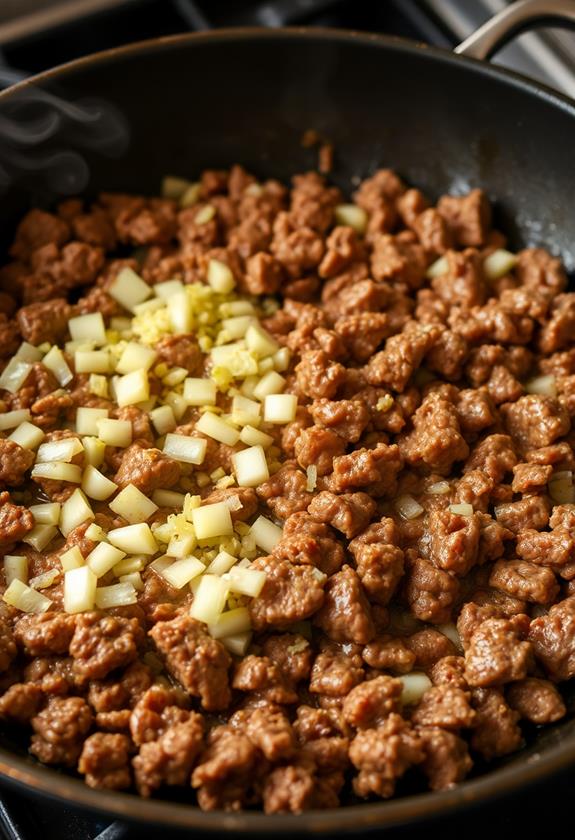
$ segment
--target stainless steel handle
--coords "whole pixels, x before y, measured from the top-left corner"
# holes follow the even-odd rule
[[[571,0],[519,0],[497,14],[456,47],[453,52],[478,59],[488,59],[511,39],[534,25],[550,25],[557,24],[575,28],[575,2]]]

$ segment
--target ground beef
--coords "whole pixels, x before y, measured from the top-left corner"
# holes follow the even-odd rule
[[[465,778],[475,757],[489,761],[521,747],[520,719],[537,726],[558,721],[567,713],[556,683],[575,677],[575,504],[555,504],[557,473],[575,470],[571,421],[575,414],[575,299],[560,261],[541,248],[524,249],[505,276],[490,280],[483,271],[486,257],[507,245],[505,235],[492,227],[490,203],[480,188],[433,202],[386,169],[358,183],[353,200],[366,215],[364,228],[341,224],[346,196],[317,171],[294,176],[289,187],[234,168],[201,172],[182,200],[104,193],[92,204],[80,198],[63,200],[53,213],[33,209],[19,222],[8,265],[0,269],[0,358],[5,365],[22,344],[61,347],[74,376],[66,386],[37,358],[19,390],[0,390],[0,414],[24,408],[49,442],[73,438],[77,408],[100,408],[132,427],[130,447],[107,447],[97,468],[121,488],[133,485],[156,503],[167,489],[177,493],[147,518],[159,551],[126,560],[140,566],[183,549],[209,563],[224,550],[267,577],[257,597],[231,592],[225,609],[247,610],[251,631],[220,640],[189,614],[199,579],[177,590],[154,562],[134,578],[136,604],[69,616],[64,610],[64,575],[43,591],[52,603],[47,613],[26,613],[0,602],[0,720],[32,731],[32,755],[79,772],[90,786],[161,796],[162,788],[194,789],[200,809],[233,811],[259,807],[270,814],[339,807],[353,797],[389,797],[409,768],[433,790],[446,790]],[[219,388],[213,411],[227,419],[237,395],[251,398],[258,379],[274,366],[282,374],[281,389],[299,401],[291,423],[253,422],[265,436],[269,478],[254,487],[238,487],[234,460],[239,448],[206,436],[203,464],[189,465],[165,455],[153,409],[171,404],[176,434],[195,436],[202,407],[186,406],[184,378],[211,376],[210,347],[240,326],[244,315],[261,320],[280,350],[259,358],[258,369]],[[109,292],[120,271],[129,267],[150,284],[180,281],[192,301],[193,325],[189,332],[164,330],[162,310],[138,313],[129,339],[154,347],[149,403],[117,407],[112,380],[107,397],[94,393],[101,381],[75,371],[69,319],[100,312],[111,342],[121,354],[130,314]],[[60,558],[73,547],[86,558],[101,541],[88,519],[38,551],[28,541],[36,520],[28,508],[42,502],[66,503],[78,484],[30,475],[37,453],[10,440],[10,427],[0,434],[0,549],[27,558],[28,580],[60,566]],[[198,503],[227,505],[234,533],[196,542],[188,513]],[[212,260],[227,265],[235,281],[234,303],[206,286]],[[433,684],[416,704],[402,704],[402,674],[427,673]],[[106,532],[132,523],[109,508],[110,498],[90,500],[97,526]],[[251,526],[262,515],[283,530],[265,548],[255,543]],[[333,148],[327,140],[307,131],[304,145],[318,145],[321,171],[332,168]],[[556,396],[531,393],[531,379],[553,375]],[[411,497],[421,506],[420,514],[408,519],[398,497]],[[82,471],[98,454],[87,447],[72,460]],[[112,569],[98,580],[99,591],[120,581]],[[182,539],[167,542],[173,526]]]
[[[45,708],[30,721],[34,732],[31,743],[30,752],[43,762],[49,764],[60,764],[70,767],[75,766],[82,750],[84,740],[92,724],[92,714],[86,702],[80,697],[70,697],[64,698],[52,697]]]
[[[24,650],[28,656],[43,656],[68,653],[72,639],[75,633],[76,625],[76,616],[61,613],[50,612],[38,615],[25,615],[16,623],[14,636],[17,642]]]
[[[522,641],[530,622],[526,616],[520,615],[511,619],[501,618],[489,618],[482,622],[471,636],[465,655],[465,677],[470,686],[485,687],[499,685],[524,678],[532,665],[533,651],[530,641]]]
[[[420,763],[424,758],[423,742],[411,727],[399,714],[391,714],[379,728],[359,731],[351,743],[349,755],[354,766],[359,772],[353,781],[354,792],[363,799],[375,793],[382,798],[388,798],[394,794],[396,780],[402,776],[410,766]]]
[[[182,616],[172,621],[157,622],[151,630],[150,634],[159,652],[165,659],[167,671],[192,695],[199,697],[203,707],[207,710],[225,709],[230,701],[228,673],[231,660],[223,645],[209,636],[200,623],[186,616]]]
[[[575,675],[575,597],[569,597],[552,606],[547,615],[540,616],[532,620],[528,638],[531,643],[535,656],[552,679],[557,680],[566,680]]]
[[[154,490],[170,488],[179,481],[181,470],[179,462],[175,461],[154,448],[144,448],[138,443],[134,443],[125,450],[118,470],[113,480],[121,488],[133,483],[144,495],[151,495]]]
[[[338,642],[352,642],[358,644],[366,644],[374,637],[375,631],[368,601],[363,590],[359,576],[351,567],[346,565],[328,580],[325,589],[325,597],[323,605],[314,618],[314,622],[332,640]]]
[[[121,734],[95,733],[85,740],[78,764],[78,772],[84,775],[86,784],[91,787],[118,790],[130,787],[131,783],[131,776],[129,762],[130,743],[128,737]]]
[[[74,670],[78,677],[84,680],[104,678],[111,672],[134,661],[143,642],[144,634],[137,618],[124,618],[93,612],[82,614],[77,618],[73,635],[70,642],[69,651],[74,660]]]

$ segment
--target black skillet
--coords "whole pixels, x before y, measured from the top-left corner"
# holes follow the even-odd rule
[[[312,153],[299,145],[303,131],[313,127],[336,145],[335,181],[348,192],[356,180],[382,165],[395,167],[406,180],[433,196],[480,185],[496,200],[498,223],[511,237],[512,246],[544,244],[562,257],[571,272],[575,267],[575,105],[565,98],[523,78],[475,59],[485,58],[520,29],[537,22],[575,22],[575,4],[569,0],[523,0],[492,20],[452,53],[395,39],[335,30],[231,30],[172,37],[111,50],[42,74],[0,94],[0,230],[7,241],[15,221],[30,205],[46,202],[82,186],[93,193],[100,189],[156,193],[164,173],[194,177],[203,167],[225,167],[238,161],[259,175],[285,178],[314,164]],[[527,747],[503,765],[443,793],[410,794],[398,799],[294,816],[205,813],[190,805],[89,789],[78,780],[31,761],[11,730],[0,732],[0,776],[22,788],[125,819],[205,831],[334,833],[408,824],[494,798],[547,777],[575,761],[575,718],[531,734]],[[118,125],[108,108],[99,132],[92,99],[106,99],[126,117],[130,138],[112,136]],[[61,150],[74,151],[69,182],[62,178]],[[63,100],[82,103],[72,110],[62,105]]]

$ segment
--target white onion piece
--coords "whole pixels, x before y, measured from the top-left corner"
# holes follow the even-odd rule
[[[178,279],[166,281],[157,284],[153,287],[155,295],[159,298],[165,301],[174,294],[181,293],[184,291],[184,284]]]
[[[71,318],[68,322],[68,328],[73,341],[91,341],[101,346],[106,344],[106,331],[103,317],[100,312],[95,312]]]
[[[79,434],[98,437],[98,420],[108,417],[108,410],[104,409],[85,407],[80,407],[77,409],[75,422],[76,430]]]
[[[233,566],[225,576],[226,581],[229,585],[229,589],[233,592],[253,597],[258,597],[266,581],[266,573],[260,570],[248,568],[243,568],[239,566]]]
[[[123,606],[131,605],[137,603],[137,594],[136,590],[131,582],[122,582],[112,585],[96,588],[95,595],[95,604],[98,609],[106,609]]]
[[[29,509],[33,516],[36,523],[47,525],[57,525],[60,517],[61,505],[60,503],[41,503],[43,504],[32,505]]]
[[[121,448],[127,448],[132,442],[132,423],[128,420],[124,420],[107,418],[103,418],[97,422],[98,432],[99,439],[109,446]]]
[[[51,600],[39,592],[28,586],[18,579],[14,579],[7,588],[2,597],[3,601],[12,606],[24,612],[38,614],[46,612],[52,604]]]
[[[206,505],[192,510],[192,520],[195,532],[198,539],[210,539],[214,537],[233,535],[233,525],[230,511],[227,505],[222,502]]]
[[[83,350],[76,350],[74,354],[74,364],[76,373],[84,373],[103,374],[110,373],[110,357],[107,352],[100,350],[93,350],[89,351]]]
[[[82,453],[84,448],[80,440],[75,437],[71,437],[40,444],[37,453],[37,462],[53,462],[57,461],[69,463],[76,455]]]
[[[472,516],[474,512],[473,505],[466,503],[460,503],[456,504],[451,504],[449,507],[449,511],[455,515],[468,516]]]
[[[274,438],[270,435],[261,431],[253,426],[248,424],[241,429],[240,436],[240,441],[249,446],[254,446],[259,445],[266,449],[274,443]]]
[[[9,586],[14,579],[18,580],[26,584],[28,581],[28,558],[24,555],[4,555],[4,572],[6,584]]]
[[[366,211],[362,208],[354,204],[341,204],[335,206],[334,213],[334,217],[337,224],[353,228],[360,235],[364,234],[367,228],[368,217]]]
[[[154,554],[158,551],[158,547],[150,528],[146,523],[139,523],[126,526],[109,531],[107,536],[111,544],[130,554],[140,554],[149,555]]]
[[[272,394],[265,397],[264,404],[264,421],[274,424],[286,424],[291,422],[296,418],[297,404],[297,396],[290,394]]]
[[[182,558],[176,560],[160,572],[161,576],[172,586],[177,589],[182,588],[205,571],[205,565],[198,559],[194,555]]]
[[[211,636],[216,639],[220,639],[239,634],[249,632],[251,628],[251,622],[249,612],[246,607],[238,607],[238,608],[223,612],[217,620],[217,621],[208,625],[208,630]]]
[[[237,562],[237,558],[224,550],[221,550],[206,568],[206,573],[220,576],[226,573]]]
[[[189,406],[210,406],[216,404],[216,384],[212,380],[200,378],[187,377],[184,382],[184,387],[183,396]]]
[[[85,495],[80,489],[76,489],[72,495],[64,502],[61,509],[60,524],[60,530],[65,537],[75,528],[79,525],[88,520],[93,520],[95,516],[91,507]]]
[[[9,439],[26,449],[35,449],[45,437],[44,431],[40,428],[31,423],[24,421],[9,435]]]
[[[164,435],[176,429],[177,423],[172,407],[168,405],[163,405],[153,409],[150,413],[150,418],[158,435]]]
[[[254,323],[248,327],[245,337],[247,348],[258,357],[261,358],[272,355],[280,349],[280,345],[260,324]]]
[[[244,633],[222,637],[220,640],[224,647],[234,655],[242,657],[246,655],[250,645],[252,637],[252,633],[248,631]]]
[[[151,289],[132,268],[126,267],[121,269],[112,283],[107,289],[108,294],[121,304],[127,310],[132,311],[134,307],[148,298],[152,293]]]
[[[286,379],[274,370],[270,370],[269,372],[264,374],[257,386],[254,389],[254,396],[259,400],[265,400],[271,395],[278,395],[284,390],[286,383]]]
[[[112,481],[91,465],[87,465],[82,476],[81,488],[88,497],[98,501],[102,501],[110,497],[116,491],[118,486]]]
[[[167,455],[175,460],[196,465],[200,465],[204,460],[207,447],[207,442],[204,438],[187,436],[178,434],[168,433],[165,438],[163,453]]]
[[[97,584],[97,579],[95,573],[87,566],[85,565],[80,567],[71,569],[65,572],[64,579],[64,611],[70,614],[75,614],[93,609],[95,602],[95,596]]]
[[[0,388],[8,391],[11,393],[15,393],[21,388],[32,369],[32,364],[15,356],[8,363],[0,375]]]
[[[225,294],[230,294],[235,287],[235,279],[231,270],[227,264],[215,259],[210,259],[208,264],[207,279],[209,285],[216,293]]]
[[[241,451],[233,453],[232,457],[232,461],[237,483],[241,487],[255,487],[269,479],[269,471],[264,451],[261,446],[257,445]]]
[[[195,425],[196,430],[216,440],[229,446],[233,446],[238,442],[240,434],[239,430],[234,427],[217,415],[211,412],[204,412]]]
[[[102,577],[125,557],[125,552],[106,542],[101,542],[86,556],[86,564],[98,578]]]
[[[61,386],[64,387],[71,382],[73,378],[73,374],[68,365],[61,350],[54,345],[49,352],[44,356],[42,362],[44,366],[51,370]]]
[[[63,571],[66,572],[72,569],[82,567],[85,563],[84,558],[78,546],[76,545],[60,555],[60,561]]]
[[[82,469],[77,465],[65,462],[52,461],[44,463],[38,463],[33,466],[31,473],[32,478],[38,477],[67,482],[80,484],[82,480]]]
[[[254,522],[250,530],[250,534],[254,537],[256,544],[266,552],[271,553],[273,549],[281,539],[283,535],[282,528],[275,524],[265,517],[260,514]]]
[[[449,267],[447,258],[443,256],[439,258],[429,266],[426,272],[426,279],[433,279],[446,273]]]
[[[4,431],[9,429],[13,429],[26,421],[30,421],[31,417],[29,409],[18,409],[16,410],[10,411],[0,414],[0,431]]]
[[[61,572],[57,569],[51,569],[32,578],[28,582],[29,586],[37,590],[46,589],[53,585],[61,576]]]
[[[108,504],[111,510],[124,518],[128,523],[133,524],[147,521],[159,508],[153,501],[149,499],[134,485],[129,484]]]
[[[509,273],[516,265],[518,260],[516,255],[504,249],[497,249],[484,259],[483,266],[483,271],[488,280],[497,280]]]
[[[407,520],[411,520],[417,518],[424,512],[424,509],[411,495],[405,494],[398,497],[395,501],[395,508],[402,517]]]
[[[126,346],[120,358],[116,367],[117,374],[127,374],[135,371],[142,370],[148,371],[152,366],[157,356],[156,351],[151,348],[147,347],[136,342],[129,342]]]
[[[536,377],[525,383],[525,389],[528,394],[539,394],[553,397],[557,397],[556,377],[550,374]]]
[[[38,524],[22,538],[22,541],[30,545],[37,551],[41,552],[51,541],[56,535],[58,530],[54,525],[46,524]]]
[[[194,599],[190,609],[190,616],[195,619],[209,624],[217,622],[225,606],[228,595],[228,587],[227,582],[217,575],[204,574],[200,580],[199,585],[194,595]]]
[[[115,387],[115,396],[117,404],[122,407],[144,402],[148,400],[150,396],[150,390],[147,370],[139,369],[120,377],[114,379]]]
[[[414,672],[398,677],[403,684],[403,688],[401,696],[401,703],[404,705],[413,705],[419,702],[427,690],[432,687],[432,683],[428,676],[422,672]]]

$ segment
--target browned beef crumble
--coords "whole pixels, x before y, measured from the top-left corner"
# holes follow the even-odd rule
[[[158,795],[167,785],[189,790],[203,809],[263,808],[269,814],[338,806],[351,789],[357,798],[389,798],[404,774],[436,791],[461,783],[477,760],[491,760],[522,747],[522,721],[542,726],[567,714],[558,684],[575,676],[575,504],[553,497],[553,477],[575,469],[571,418],[575,417],[575,300],[560,262],[542,249],[524,249],[504,277],[488,278],[484,258],[506,242],[492,227],[490,202],[479,188],[461,196],[442,196],[435,205],[388,169],[362,181],[353,199],[368,215],[362,233],[335,218],[343,194],[315,172],[296,175],[289,190],[273,180],[259,184],[241,167],[201,174],[198,205],[181,210],[173,200],[104,194],[90,207],[74,199],[51,212],[33,209],[20,221],[10,253],[15,261],[0,270],[0,357],[4,366],[23,340],[35,345],[68,341],[69,318],[99,311],[106,318],[129,315],[107,292],[119,269],[130,265],[151,285],[168,280],[203,281],[210,258],[229,265],[241,293],[277,297],[263,325],[291,354],[286,390],[298,396],[297,415],[288,426],[261,425],[277,446],[277,464],[269,479],[255,488],[196,487],[193,470],[158,451],[149,417],[136,407],[121,408],[91,393],[82,374],[64,391],[49,370],[36,361],[17,392],[0,391],[0,412],[26,409],[50,441],[67,437],[78,406],[103,407],[132,424],[133,442],[126,450],[107,446],[103,471],[121,487],[133,484],[149,497],[156,489],[198,492],[207,502],[229,501],[234,522],[250,524],[262,513],[284,527],[281,541],[252,565],[268,574],[260,595],[248,603],[254,636],[246,656],[238,658],[186,613],[193,596],[146,572],[138,606],[70,615],[62,611],[62,580],[47,589],[54,606],[43,615],[24,615],[2,603],[0,613],[1,720],[32,730],[30,752],[44,763],[76,769],[90,786]],[[70,482],[28,479],[35,455],[0,433],[0,552],[27,557],[31,576],[52,569],[63,551],[77,545],[85,555],[96,546],[80,525],[53,552],[36,552],[24,540],[35,524],[27,507],[37,501],[64,501],[74,489]],[[156,345],[158,360],[195,378],[204,375],[206,358],[194,334],[167,336]],[[209,440],[204,470],[229,469],[234,449]],[[425,672],[433,685],[411,704],[403,702],[404,676]],[[110,528],[125,524],[102,503],[95,521]],[[194,435],[195,409],[187,409],[176,432]],[[554,376],[553,387],[541,394],[528,383],[540,376]],[[118,245],[138,247],[140,261],[116,258]],[[212,205],[213,218],[199,224],[197,211]],[[444,270],[426,273],[440,256]]]

